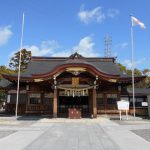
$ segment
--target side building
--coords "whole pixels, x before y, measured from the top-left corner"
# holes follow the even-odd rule
[[[127,86],[132,84],[132,78],[122,73],[117,63],[116,62],[116,58],[84,57],[77,53],[75,53],[68,57],[32,57],[30,62],[27,68],[24,73],[21,73],[20,82],[20,90],[19,99],[18,114],[46,114],[53,117],[65,116],[68,117],[68,109],[73,108],[80,109],[82,117],[87,116],[97,117],[97,114],[118,113],[117,106],[117,102],[123,98],[128,97],[128,94],[123,91],[127,91]],[[2,74],[3,80],[1,80],[0,85],[1,88],[6,91],[7,95],[6,111],[10,113],[14,113],[15,111],[16,100],[17,78],[17,74],[10,75],[6,74]],[[141,81],[146,76],[135,76],[135,82]],[[132,113],[132,104],[129,109]]]

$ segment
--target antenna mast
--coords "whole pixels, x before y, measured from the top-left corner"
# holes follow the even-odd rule
[[[112,44],[112,40],[111,36],[107,35],[104,39],[104,43],[105,47],[104,54],[105,57],[111,57],[112,55],[112,49],[111,51]]]

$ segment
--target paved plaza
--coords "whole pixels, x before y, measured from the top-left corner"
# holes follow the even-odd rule
[[[133,119],[126,121],[125,120],[121,121],[115,119],[113,120],[106,116],[102,116],[95,119],[79,119],[71,120],[66,118],[52,119],[47,118],[16,120],[10,117],[6,118],[0,118],[0,149],[3,150],[142,150],[150,150],[150,120],[144,120],[140,119],[134,120]]]

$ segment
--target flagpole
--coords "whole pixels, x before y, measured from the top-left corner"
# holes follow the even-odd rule
[[[21,36],[20,47],[19,60],[18,74],[18,78],[17,87],[17,91],[16,104],[16,109],[15,114],[17,120],[18,117],[18,103],[19,95],[20,81],[20,74],[21,60],[21,52],[23,45],[22,47],[23,40],[24,26],[24,14],[23,12],[22,21],[22,29]]]
[[[131,24],[132,22],[131,27],[131,40],[132,54],[132,92],[133,106],[133,113],[135,119],[135,90],[134,77],[134,64],[135,66],[134,61],[134,42],[133,29],[133,24],[132,15],[131,17]]]

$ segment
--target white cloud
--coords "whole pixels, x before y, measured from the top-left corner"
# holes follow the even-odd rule
[[[84,24],[89,24],[91,22],[96,22],[100,23],[104,21],[103,20],[105,19],[105,16],[103,12],[102,13],[102,8],[101,7],[97,7],[91,10],[85,10],[84,7],[81,7],[80,11],[78,12],[78,16],[81,22],[86,23]]]
[[[116,17],[120,14],[120,11],[117,9],[110,8],[108,9],[102,10],[102,7],[99,6],[94,8],[90,10],[87,10],[86,8],[86,11],[83,4],[80,8],[80,11],[78,12],[78,16],[81,22],[86,23],[84,24],[88,24],[92,22],[96,22],[100,23],[104,21],[104,20],[108,18],[112,18],[112,19]]]
[[[107,16],[111,18],[114,18],[120,14],[120,11],[116,9],[108,9],[107,12]]]
[[[65,51],[61,51],[53,53],[51,56],[56,57],[69,57],[72,53],[72,51],[70,50],[63,50]]]
[[[134,61],[134,67],[138,67],[138,66],[143,64],[146,63],[146,58],[141,58],[141,59]],[[132,61],[130,60],[124,60],[123,63],[127,68],[131,69],[132,67]]]
[[[61,51],[57,52],[53,52],[52,56],[64,56],[68,57],[69,56],[76,51],[80,54],[86,57],[95,57],[100,55],[94,51],[95,42],[94,44],[93,40],[91,36],[87,36],[83,38],[82,38],[76,46],[72,46],[74,47],[71,49]]]
[[[114,49],[123,49],[127,48],[129,44],[126,42],[125,42],[115,45]]]
[[[0,27],[0,46],[1,46],[7,43],[10,38],[12,35],[13,34],[11,30],[11,26],[6,26],[4,27]]]
[[[58,43],[54,40],[51,40],[47,41],[42,41],[41,45],[39,47],[35,45],[30,45],[32,46],[27,45],[23,47],[30,51],[32,52],[32,56],[44,56],[48,55],[49,56],[53,54],[56,49],[60,47]]]
[[[74,48],[76,50],[77,48],[77,50],[82,52],[83,51],[88,50],[92,50],[94,45],[95,45],[95,44],[90,36],[85,36],[87,37],[82,38],[79,43],[77,47],[76,45]]]
[[[112,57],[117,57],[118,55],[118,53],[117,52],[113,52],[112,55]]]
[[[125,42],[121,44],[120,43],[120,47],[123,49],[127,47],[128,45],[129,44]]]
[[[131,69],[132,68],[132,64],[131,60],[124,60],[123,63],[126,67]]]
[[[58,42],[57,42],[54,40],[42,41],[40,45],[41,46],[33,45],[27,45],[22,47],[25,48],[30,51],[32,52],[32,56],[48,56],[59,57],[57,56],[62,57],[67,57],[74,53],[76,51],[78,51],[78,53],[86,57],[95,57],[100,55],[94,51],[95,42],[94,44],[93,40],[91,36],[87,36],[83,38],[82,38],[76,46],[73,46],[73,47],[66,50],[60,50],[60,46],[59,46]],[[16,51],[12,52],[14,53],[11,53],[10,57],[14,56],[13,55]],[[20,50],[16,50],[18,51]]]
[[[82,55],[88,57],[94,57],[98,56],[98,53],[95,53],[94,48],[93,50],[95,43],[94,44],[93,40],[91,36],[87,36],[83,38],[79,41],[78,45],[73,47],[74,52],[75,51],[77,51]]]
[[[34,56],[50,56],[54,54],[56,49],[60,48],[60,47],[57,41],[53,40],[49,40],[45,41],[42,41],[40,45],[41,46],[33,45],[26,45],[22,47],[26,49],[29,51],[31,51],[33,57]],[[12,52],[9,56],[10,57],[12,57],[14,54],[15,53],[19,51],[19,47],[18,50]]]

